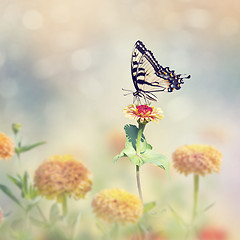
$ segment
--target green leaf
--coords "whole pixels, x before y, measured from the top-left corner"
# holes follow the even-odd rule
[[[30,231],[24,228],[23,229],[19,229],[16,231],[15,232],[16,226],[13,225],[13,227],[9,229],[9,233],[10,235],[12,240],[14,239],[15,240],[32,240],[33,238],[33,236],[32,236]]]
[[[114,157],[114,162],[117,162],[118,159],[122,157],[128,157],[133,164],[140,166],[144,163],[142,159],[141,155],[137,155],[136,150],[136,145],[138,132],[138,128],[134,125],[127,124],[129,125],[125,125],[124,129],[126,133],[126,140],[125,147],[120,154]],[[147,144],[146,140],[144,136],[142,136],[141,141],[140,148],[140,152],[142,153],[147,150],[145,149],[150,149],[152,148],[150,144]]]
[[[28,151],[34,148],[44,144],[47,142],[43,141],[41,142],[40,142],[33,144],[22,146],[15,148],[15,152],[18,154]]]
[[[8,187],[4,185],[0,184],[0,189],[10,198],[22,208],[24,209],[24,208],[20,202],[14,195]]]
[[[18,179],[10,175],[7,175],[10,180],[20,189],[22,189],[22,182]]]
[[[74,224],[73,225],[72,239],[75,239],[77,235],[79,224],[80,220],[82,215],[81,212],[79,212],[76,217],[75,220]]]
[[[148,149],[142,154],[141,155],[144,163],[151,163],[156,166],[163,168],[166,172],[167,175],[170,179],[169,170],[169,161],[167,157],[165,155],[161,154],[149,149]]]
[[[38,195],[38,190],[32,185],[30,185],[29,188],[29,196],[31,200],[32,198],[32,200],[36,198]]]
[[[26,207],[25,207],[27,211],[29,211],[33,208],[37,206],[38,206],[40,198],[41,197],[37,198],[31,201],[28,201],[28,203]]]
[[[60,217],[60,213],[57,203],[54,203],[51,208],[50,210],[49,217],[49,218],[51,222],[52,223],[54,224],[55,223],[59,220],[61,216]]]
[[[29,176],[27,172],[25,170],[24,175],[22,179],[22,194],[24,198],[28,198],[28,180]]]
[[[169,207],[169,208],[171,211],[174,217],[178,223],[182,226],[186,228],[187,226],[187,224],[185,222],[175,210],[170,206]]]
[[[138,131],[139,129],[134,125],[128,124],[124,126],[124,128],[126,135],[126,148],[127,146],[127,145],[131,145],[134,149],[136,152],[136,145],[137,141]],[[140,151],[141,153],[145,151],[148,147],[148,145],[147,143],[144,135],[142,135],[140,145]]]
[[[117,162],[119,158],[123,157],[127,157],[128,156],[124,153],[124,149],[120,154],[116,155],[113,160],[115,164]]]
[[[144,204],[144,208],[143,212],[145,213],[149,211],[155,207],[156,205],[156,203],[154,202],[151,202]]]
[[[215,202],[214,202],[210,204],[199,212],[199,213],[203,213],[207,211],[215,205]]]
[[[166,172],[167,175],[170,179],[169,172],[169,162],[166,156],[163,155],[155,152],[152,150],[152,146],[146,142],[145,136],[143,134],[142,136],[140,144],[140,154],[138,155],[136,151],[136,147],[138,132],[139,129],[134,125],[128,124],[129,125],[125,125],[124,129],[126,133],[126,140],[125,147],[121,152],[120,154],[114,157],[114,162],[117,162],[119,158],[124,157],[128,157],[133,164],[140,166],[146,163],[151,163],[155,165],[156,166],[163,168]]]
[[[108,232],[107,228],[103,223],[101,220],[97,219],[96,220],[96,225],[99,230],[100,230],[103,235],[104,235]]]

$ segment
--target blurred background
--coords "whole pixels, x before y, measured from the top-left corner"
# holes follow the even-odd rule
[[[199,205],[203,207],[213,202],[216,204],[206,214],[206,222],[229,233],[229,239],[239,239],[238,233],[240,209],[240,180],[239,173],[240,165],[239,130],[238,123],[240,99],[239,91],[240,81],[240,0],[211,1],[207,0],[103,0],[99,1],[95,0],[47,0],[0,0],[0,130],[12,137],[11,124],[17,122],[22,124],[22,137],[25,144],[44,140],[48,143],[24,155],[24,166],[32,174],[45,158],[54,154],[72,154],[85,163],[92,173],[93,189],[86,199],[74,204],[84,208],[85,214],[94,230],[95,219],[91,211],[91,201],[96,192],[105,188],[120,187],[137,194],[135,178],[135,167],[126,159],[120,159],[117,164],[113,164],[113,157],[121,151],[124,146],[124,124],[136,122],[126,119],[121,109],[132,102],[132,96],[123,96],[122,88],[134,90],[130,72],[130,62],[132,50],[135,42],[140,39],[154,54],[160,64],[181,73],[191,74],[191,80],[186,80],[180,91],[157,94],[159,102],[152,105],[163,108],[165,116],[158,125],[151,123],[146,127],[145,136],[155,150],[168,156],[171,162],[172,152],[180,145],[198,143],[215,145],[224,155],[221,172],[201,178]],[[192,178],[182,176],[171,169],[172,182],[167,179],[163,170],[149,165],[144,165],[141,169],[144,200],[147,202],[156,200],[158,204],[156,216],[159,230],[167,232],[172,229],[171,213],[160,214],[161,210],[169,204],[191,212],[192,196]],[[7,162],[1,162],[0,173],[0,181],[6,181],[6,173],[17,171],[17,161],[14,159]],[[8,199],[0,193],[0,205],[6,212],[13,207]]]

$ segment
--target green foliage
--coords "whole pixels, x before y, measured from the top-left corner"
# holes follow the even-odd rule
[[[56,203],[54,203],[51,208],[50,210],[49,217],[51,223],[54,224],[61,218],[60,213],[60,209],[59,211],[58,204]]]
[[[181,227],[186,228],[187,226],[187,225],[180,215],[170,206],[169,207],[169,208],[172,213],[174,218],[175,218],[176,222],[178,222]]]
[[[199,214],[203,213],[207,211],[212,208],[215,204],[215,202],[214,202],[210,204],[200,211]]]
[[[141,166],[146,163],[151,163],[156,166],[159,167],[163,168],[166,172],[169,177],[169,162],[167,158],[167,157],[152,150],[152,146],[151,145],[147,143],[145,136],[142,134],[140,142],[139,149],[140,154],[137,154],[137,148],[136,150],[138,133],[139,129],[134,125],[127,124],[129,125],[125,125],[124,129],[126,134],[126,140],[125,147],[121,152],[119,155],[115,156],[114,161],[115,162],[117,162],[119,158],[124,157],[128,157],[132,163],[136,165]]]
[[[19,154],[30,150],[46,143],[45,141],[41,141],[43,142],[38,142],[36,143],[23,146],[20,145],[22,144],[18,144],[18,147],[15,148],[15,151],[18,156]]]
[[[151,202],[144,204],[144,208],[143,213],[146,213],[151,210],[156,206],[156,202]]]
[[[16,178],[12,176],[8,175],[8,177],[21,191],[21,196],[26,199],[32,200],[36,198],[38,194],[37,193],[37,189],[35,188],[34,187],[30,180],[30,176],[29,176],[28,172],[25,171],[23,177],[19,175],[17,175],[17,178]]]
[[[33,239],[31,235],[27,229],[24,229],[16,231],[15,232],[14,228],[11,228],[9,233],[11,237],[11,239],[18,240],[31,240]]]
[[[1,190],[11,199],[16,203],[22,208],[24,208],[21,203],[19,199],[14,196],[16,195],[12,193],[12,192],[7,186],[0,184],[0,190]]]

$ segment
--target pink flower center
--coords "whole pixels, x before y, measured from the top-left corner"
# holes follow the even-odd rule
[[[152,108],[146,105],[140,105],[135,107],[137,107],[138,114],[142,115],[151,114],[153,110]]]

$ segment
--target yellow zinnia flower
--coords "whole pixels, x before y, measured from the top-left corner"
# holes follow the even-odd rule
[[[162,119],[164,116],[162,110],[159,108],[157,108],[145,105],[138,105],[132,104],[128,106],[122,111],[126,114],[126,116],[132,119],[134,119],[140,122],[141,123],[147,123],[151,121],[158,123],[158,120]]]
[[[89,177],[90,173],[88,169],[83,165],[83,163],[77,160],[71,155],[54,155],[43,162],[36,171],[34,179],[35,183],[35,187],[37,188],[40,195],[44,196],[48,199],[52,199],[56,198],[60,203],[64,194],[70,197],[73,196],[75,199],[84,198],[86,193],[91,190],[92,182]]]
[[[93,211],[94,211],[97,217],[105,221],[110,223],[117,222],[122,224],[131,223],[136,223],[142,215],[143,211],[143,206],[141,200],[136,196],[122,189],[114,188],[116,189],[108,189],[100,191],[94,198],[92,202]]]
[[[207,145],[194,144],[192,145],[185,145],[178,148],[176,150],[173,154],[173,160],[174,166],[180,173],[184,173],[186,175],[191,174],[189,173],[199,174],[203,176],[212,172],[213,171],[218,173],[220,170],[220,166],[222,162],[222,154],[215,147]]]
[[[0,132],[0,159],[7,160],[11,158],[13,156],[14,152],[14,144],[12,140],[8,136],[3,133]]]

